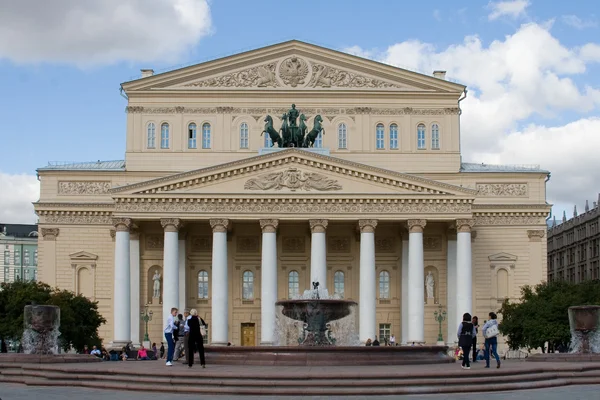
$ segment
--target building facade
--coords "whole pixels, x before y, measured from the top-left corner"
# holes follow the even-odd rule
[[[17,280],[33,281],[37,280],[38,258],[38,229],[37,225],[8,224],[0,224],[0,248],[3,249],[3,254],[1,270],[3,274],[1,282],[13,282]]]
[[[443,71],[426,76],[295,40],[161,74],[143,69],[142,78],[121,85],[128,98],[125,160],[40,167],[41,199],[35,206],[40,218],[42,281],[76,291],[96,300],[107,322],[100,330],[105,341],[139,343],[145,329],[139,318],[144,305],[154,312],[148,328],[152,340],[159,341],[170,307],[196,308],[209,325],[207,341],[213,344],[257,345],[275,343],[276,300],[295,297],[317,280],[330,293],[358,302],[357,326],[360,340],[394,334],[400,342],[436,343],[439,328],[433,314],[441,308],[449,314],[444,324],[444,341],[455,342],[457,324],[463,312],[486,315],[506,298],[517,298],[521,285],[538,283],[546,278],[546,219],[545,181],[549,173],[536,166],[499,166],[462,163],[460,149],[460,102],[466,94],[464,86],[445,80]],[[294,147],[285,132],[304,129],[315,142],[309,149]],[[284,133],[283,148],[278,148],[276,132]]]
[[[600,207],[596,201],[590,210],[587,200],[584,213],[578,214],[575,207],[572,219],[567,220],[565,213],[560,224],[554,218],[548,230],[547,239],[548,256],[547,261],[548,281],[563,280],[574,283],[579,283],[584,281],[600,279],[600,233],[599,229],[600,215]]]

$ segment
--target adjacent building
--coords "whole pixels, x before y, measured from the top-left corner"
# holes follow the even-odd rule
[[[2,268],[3,273],[1,282],[12,282],[16,280],[34,281],[37,280],[38,261],[38,229],[37,225],[5,224],[0,223],[0,247],[3,251]]]
[[[442,70],[428,76],[297,41],[291,41],[160,74],[144,69],[141,78],[121,85],[128,99],[125,160],[49,165],[38,170],[42,195],[34,207],[40,219],[40,279],[46,283],[83,294],[96,301],[107,322],[99,332],[107,343],[140,342],[145,328],[139,313],[145,305],[154,313],[149,325],[150,337],[159,342],[170,307],[196,308],[209,326],[207,341],[216,345],[294,344],[275,336],[276,301],[296,297],[317,281],[332,294],[358,302],[357,329],[361,341],[394,334],[401,343],[435,343],[439,332],[434,312],[447,311],[443,329],[445,341],[455,343],[457,325],[464,311],[483,316],[498,309],[505,298],[518,299],[521,285],[540,283],[546,276],[546,219],[548,212],[545,183],[549,173],[538,166],[485,165],[462,162],[459,103],[466,95],[465,86],[446,80]],[[305,148],[288,133],[305,131],[313,146]],[[271,148],[281,132],[284,140]]]
[[[591,209],[589,204],[586,200],[585,212],[579,215],[574,207],[573,218],[567,220],[565,212],[560,223],[553,218],[547,234],[547,244],[548,252],[547,261],[548,281],[565,280],[574,283],[600,279],[600,233],[599,229],[600,215],[600,207],[598,202],[594,202]]]

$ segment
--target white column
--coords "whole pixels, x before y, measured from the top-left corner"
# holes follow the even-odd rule
[[[311,236],[311,282],[319,282],[319,288],[323,289],[327,288],[326,275],[327,270],[326,263],[326,229],[328,224],[328,220],[310,220]]]
[[[275,345],[275,332],[277,289],[277,244],[276,231],[278,224],[278,220],[274,219],[260,220],[260,224],[262,231],[261,281],[261,345]]]
[[[463,318],[457,315],[457,295],[458,291],[457,278],[457,252],[456,231],[452,230],[448,231],[447,252],[447,337],[446,339],[447,345],[452,346],[457,342],[457,332],[459,320]]]
[[[211,334],[211,344],[216,345],[227,345],[228,341],[228,332],[229,310],[228,301],[229,297],[228,292],[228,267],[227,244],[227,228],[229,224],[229,220],[225,219],[213,219],[209,221],[213,231],[212,268],[212,287],[211,292],[212,316],[212,320],[210,324]]]
[[[472,313],[472,264],[471,241],[471,231],[474,221],[470,219],[459,219],[456,224],[457,228],[457,253],[456,262],[457,272],[456,277],[457,281],[456,312],[455,320],[458,324],[464,313]]]
[[[133,226],[130,235],[130,296],[131,300],[130,315],[130,322],[131,341],[133,345],[137,347],[141,344],[140,335],[140,315],[141,311],[140,302],[140,250],[139,233]]]
[[[408,278],[409,264],[409,242],[407,234],[403,234],[402,243],[401,275],[401,344],[407,344],[408,336],[409,315],[408,300],[408,292],[409,282]]]
[[[179,263],[178,267],[179,275],[179,307],[182,309],[186,308],[187,299],[186,270],[186,242],[185,233],[179,232],[178,245]]]
[[[424,264],[423,241],[423,231],[426,224],[426,220],[408,220],[409,236],[409,260],[408,283],[408,332],[407,343],[424,343]]]
[[[112,347],[121,347],[130,342],[131,334],[131,321],[130,271],[130,235],[129,230],[132,223],[131,219],[125,218],[114,218],[113,223],[116,229],[115,246],[114,293],[113,291],[113,298],[114,332]]]
[[[169,219],[161,219],[161,224],[164,229],[163,273],[162,301],[163,321],[162,327],[165,328],[167,320],[171,313],[171,307],[179,308],[179,248],[178,231],[182,224],[181,219],[171,218]]]
[[[369,338],[374,340],[376,334],[376,277],[375,254],[375,229],[377,225],[377,220],[359,220],[360,238],[360,264],[359,275],[360,279],[359,286],[359,338],[361,343],[365,343]]]

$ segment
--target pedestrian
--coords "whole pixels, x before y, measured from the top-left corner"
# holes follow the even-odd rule
[[[184,312],[184,344],[183,342],[184,350],[184,354],[185,358],[184,362],[188,362],[187,358],[189,354],[189,328],[188,324],[189,320],[191,317],[189,309],[185,309]]]
[[[178,314],[177,319],[175,323],[177,328],[174,332],[175,348],[174,353],[174,357],[173,361],[177,361],[181,357],[181,353],[183,349],[184,343],[184,322],[182,314]]]
[[[468,313],[464,313],[462,322],[459,325],[457,334],[459,346],[462,348],[463,358],[461,367],[464,369],[470,369],[470,352],[473,340],[473,338],[476,334],[475,328],[472,322],[472,316]]]
[[[160,352],[159,357],[161,359],[163,359],[165,355],[165,351],[164,344],[162,341],[161,344],[159,352]]]
[[[167,351],[167,355],[166,366],[172,366],[173,357],[175,344],[173,338],[173,332],[176,328],[175,321],[175,316],[177,315],[178,309],[176,308],[172,308],[171,313],[168,318],[166,326],[164,330],[165,340],[166,338],[168,348]]]
[[[205,369],[205,356],[203,344],[203,339],[200,328],[201,324],[205,326],[206,325],[205,321],[197,316],[197,310],[193,308],[190,312],[191,318],[187,322],[189,328],[189,332],[188,341],[189,339],[188,348],[189,352],[188,357],[188,366],[191,368],[194,362],[194,354],[197,349],[199,355],[201,367]]]
[[[389,341],[391,347],[395,346],[396,342],[396,339],[394,334],[392,334]]]
[[[380,347],[378,346],[380,346],[380,342],[378,340],[376,335],[375,338],[373,342],[372,341],[372,346]]]
[[[478,321],[478,317],[477,316],[473,316],[472,318],[472,322],[475,329],[476,334],[473,337],[472,347],[473,355],[473,363],[477,362],[477,335],[479,327]]]
[[[500,358],[497,352],[497,336],[499,333],[499,329],[497,320],[497,316],[494,312],[490,312],[489,315],[490,320],[485,323],[482,329],[482,332],[485,339],[485,358],[486,364],[485,368],[490,368],[490,349],[497,362],[497,368],[500,368],[501,366]]]

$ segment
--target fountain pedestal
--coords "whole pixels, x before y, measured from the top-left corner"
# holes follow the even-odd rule
[[[40,355],[57,354],[59,349],[58,343],[60,320],[60,308],[56,306],[44,305],[29,305],[24,307],[24,329],[22,341],[23,351],[26,354],[36,354]]]
[[[594,306],[579,306],[569,307],[568,312],[570,329],[572,334],[571,343],[571,352],[587,354],[596,353],[600,353],[600,306],[592,305]]]

